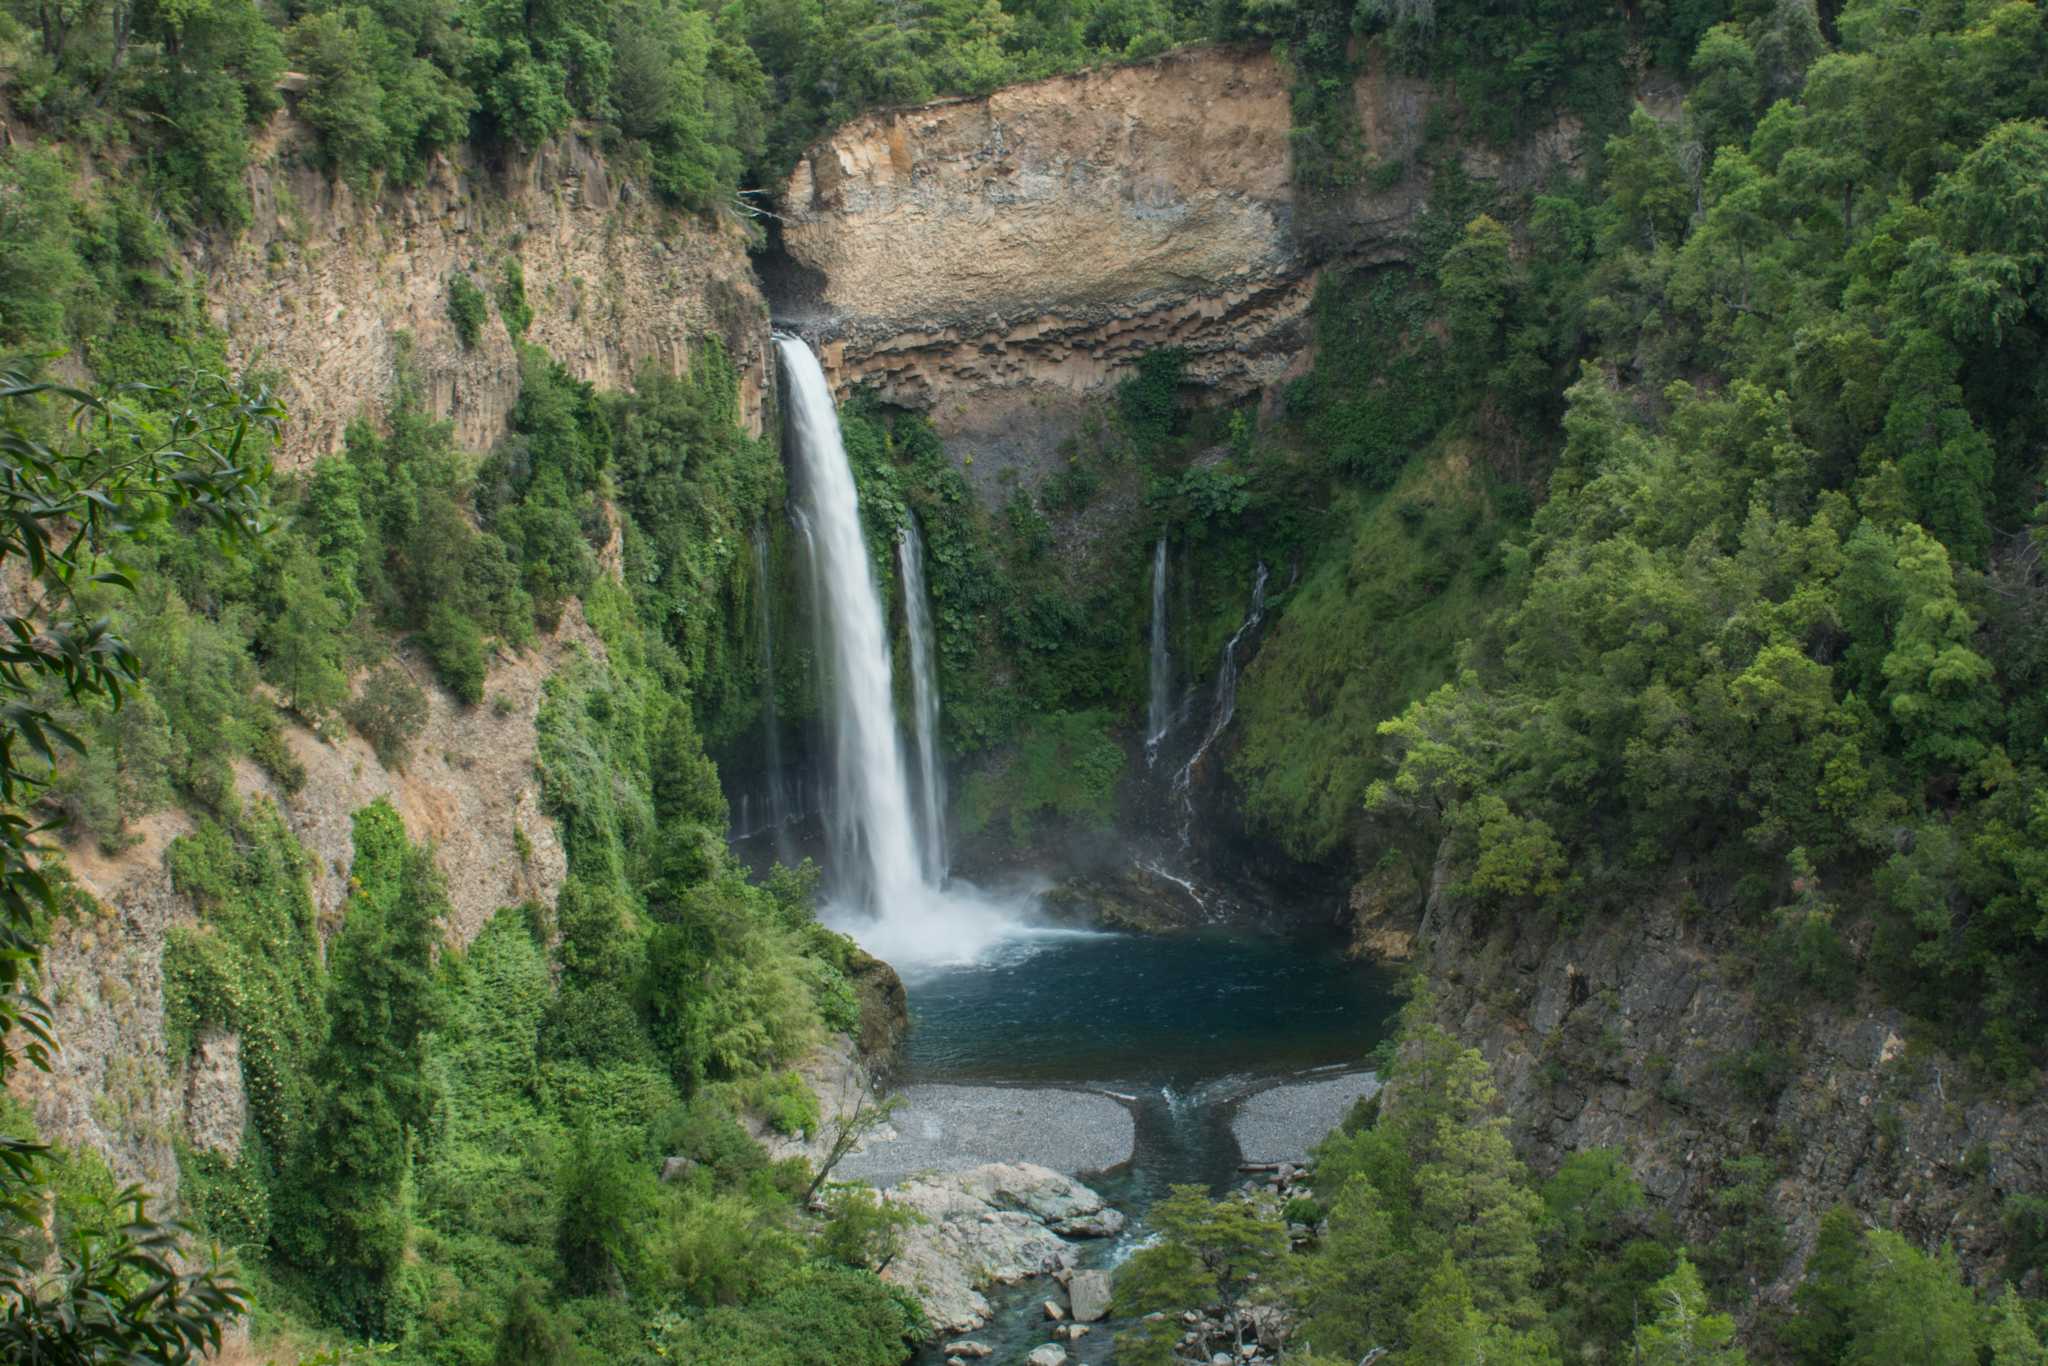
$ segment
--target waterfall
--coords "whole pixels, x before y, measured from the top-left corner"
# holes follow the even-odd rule
[[[1173,779],[1172,790],[1182,809],[1180,840],[1184,852],[1190,845],[1193,814],[1192,784],[1195,771],[1211,747],[1227,728],[1233,718],[1238,675],[1238,647],[1248,634],[1256,630],[1263,619],[1268,570],[1262,561],[1256,568],[1250,607],[1243,622],[1224,647],[1219,665],[1211,719],[1203,738]]]
[[[823,917],[896,966],[972,961],[998,942],[1026,932],[1016,907],[999,903],[958,882],[942,888],[931,854],[921,851],[904,751],[892,702],[892,670],[882,602],[861,525],[857,493],[828,383],[816,356],[800,338],[777,332],[775,341],[788,383],[784,402],[802,506],[791,510],[809,559],[824,714],[829,728],[833,774],[825,802],[832,888]]]
[[[813,554],[830,645],[832,742],[836,780],[832,837],[833,872],[843,894],[879,914],[910,901],[921,886],[908,783],[891,700],[891,667],[882,607],[860,521],[857,494],[829,388],[817,359],[799,340],[777,339],[791,381],[788,412],[814,539]]]
[[[1152,566],[1149,680],[1149,698],[1146,755],[1148,769],[1155,763],[1159,747],[1171,725],[1172,716],[1170,696],[1171,666],[1167,638],[1167,539],[1163,533],[1156,543]]]
[[[776,708],[774,642],[769,594],[767,530],[757,522],[750,534],[755,574],[756,623],[761,684],[761,721],[764,737],[764,762],[768,785],[768,817],[775,836],[779,855],[786,855],[790,814],[786,791],[779,721]]]
[[[904,595],[910,652],[915,746],[918,760],[920,833],[925,877],[934,884],[943,883],[947,870],[944,819],[946,797],[943,772],[938,751],[939,704],[934,659],[934,640],[924,568],[924,547],[913,517],[907,519],[898,539],[898,559]]]

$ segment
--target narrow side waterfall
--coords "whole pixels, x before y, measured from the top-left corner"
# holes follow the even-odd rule
[[[809,554],[825,716],[829,727],[833,774],[825,805],[832,889],[823,917],[899,969],[975,960],[998,942],[1034,931],[1018,917],[1025,908],[986,898],[962,883],[943,888],[922,850],[902,743],[892,702],[892,671],[883,607],[861,525],[857,493],[828,382],[816,357],[800,338],[779,333],[774,337],[787,382],[785,402],[801,504],[791,512]]]
[[[756,523],[750,534],[755,574],[756,625],[758,640],[758,661],[761,674],[761,698],[765,769],[768,780],[768,814],[779,853],[787,848],[790,814],[776,702],[773,624],[769,596],[768,550],[766,528]]]
[[[1249,609],[1243,622],[1224,647],[1219,664],[1211,720],[1200,742],[1174,778],[1172,788],[1182,810],[1180,841],[1184,851],[1190,846],[1193,812],[1192,785],[1195,772],[1208,751],[1233,720],[1239,667],[1237,655],[1240,644],[1263,620],[1268,567],[1262,562],[1257,566]]]
[[[1152,566],[1149,678],[1149,695],[1146,756],[1148,769],[1156,762],[1159,747],[1171,726],[1171,665],[1167,636],[1167,600],[1168,550],[1166,537],[1163,533],[1156,543]]]
[[[919,832],[926,879],[935,885],[943,882],[948,871],[944,819],[946,803],[945,782],[938,749],[939,702],[934,659],[934,639],[924,567],[924,547],[914,518],[907,519],[898,539],[898,558],[906,610],[910,655],[915,746],[918,766]]]

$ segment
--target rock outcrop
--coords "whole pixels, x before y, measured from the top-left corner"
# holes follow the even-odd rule
[[[338,449],[349,420],[383,410],[393,392],[401,335],[411,339],[410,367],[432,412],[453,422],[459,443],[484,450],[500,435],[520,387],[519,349],[494,299],[475,346],[464,347],[449,316],[450,279],[466,272],[486,295],[494,297],[509,259],[520,262],[532,320],[527,334],[581,379],[612,388],[627,388],[644,364],[679,372],[704,336],[721,336],[740,370],[743,410],[758,431],[762,393],[769,382],[764,305],[755,284],[741,227],[683,216],[652,203],[644,186],[618,175],[583,136],[569,134],[529,156],[489,166],[473,151],[436,155],[419,184],[364,196],[316,166],[310,132],[287,111],[278,112],[262,138],[246,178],[255,212],[248,231],[199,239],[189,253],[215,321],[228,333],[231,361],[276,372],[291,418],[277,459],[292,467]]]
[[[1145,352],[1173,345],[1187,351],[1189,378],[1232,396],[1287,378],[1309,342],[1306,316],[1319,266],[1330,260],[1400,260],[1429,184],[1416,159],[1435,97],[1426,84],[1370,71],[1354,87],[1360,131],[1377,172],[1356,190],[1304,200],[1292,180],[1289,79],[1267,49],[1221,47],[1181,50],[1141,65],[1105,68],[854,120],[815,147],[785,186],[783,244],[795,265],[770,288],[778,315],[821,340],[825,364],[842,386],[870,385],[892,401],[930,409],[942,432],[967,442],[1015,440],[1019,427],[1062,427],[1067,400],[1104,388]],[[1483,178],[1525,181],[1574,153],[1575,129],[1563,126],[1508,155],[1467,154],[1465,171]]]
[[[991,1308],[982,1291],[992,1284],[1014,1284],[1031,1277],[1068,1270],[1074,1265],[1074,1248],[1054,1229],[1114,1213],[1094,1190],[1042,1166],[1020,1164],[995,1164],[907,1181],[884,1192],[886,1199],[916,1212],[923,1220],[904,1229],[902,1250],[881,1274],[917,1297],[935,1335],[968,1333],[986,1324]]]
[[[1630,912],[1566,928],[1543,917],[1491,917],[1445,892],[1440,877],[1435,892],[1415,905],[1414,961],[1431,980],[1437,1019],[1486,1054],[1503,1094],[1518,1148],[1540,1174],[1571,1153],[1602,1146],[1619,1150],[1652,1200],[1677,1215],[1689,1238],[1708,1239],[1726,1219],[1714,1198],[1728,1183],[1727,1159],[1762,1155],[1777,1174],[1770,1201],[1787,1234],[1785,1259],[1762,1288],[1765,1299],[1788,1293],[1827,1209],[1840,1202],[1926,1246],[1950,1244],[1972,1271],[1995,1271],[2008,1246],[1997,1197],[2048,1188],[2048,1154],[2036,1137],[2048,1129],[2048,1101],[2017,1102],[1989,1090],[1898,1011],[1874,1002],[1805,1008],[1788,1021],[1761,1001],[1739,955],[1722,953],[1715,918],[1681,887]]]
[[[63,1047],[49,1073],[17,1067],[8,1086],[31,1110],[44,1138],[101,1152],[119,1180],[139,1182],[167,1201],[179,1190],[174,1134],[199,1150],[234,1154],[239,1148],[247,1110],[236,1034],[203,1034],[190,1061],[172,1060],[164,1040],[162,956],[167,931],[194,918],[192,903],[174,888],[164,858],[171,843],[194,827],[183,810],[163,810],[133,823],[131,845],[111,856],[86,841],[65,850],[65,864],[83,892],[84,913],[54,923],[46,950],[44,988]],[[322,736],[291,722],[284,729],[285,746],[306,770],[306,781],[289,794],[251,762],[236,763],[237,788],[242,800],[272,803],[309,855],[310,887],[324,933],[336,929],[347,894],[354,811],[381,797],[398,811],[412,839],[430,844],[445,880],[451,915],[443,930],[452,944],[468,945],[499,908],[531,899],[552,905],[568,868],[555,824],[543,809],[535,770],[537,714],[545,679],[577,652],[604,649],[572,603],[557,629],[527,650],[495,659],[486,677],[486,704],[464,708],[433,682],[425,665],[401,652],[397,659],[422,685],[429,703],[426,721],[403,770],[385,769],[367,742],[343,725]]]

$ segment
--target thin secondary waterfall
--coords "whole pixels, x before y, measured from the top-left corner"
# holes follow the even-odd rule
[[[815,355],[798,338],[780,337],[777,344],[790,381],[787,408],[814,540],[815,562],[831,647],[831,720],[836,779],[833,804],[833,870],[844,892],[880,916],[918,896],[923,884],[912,819],[909,786],[892,706],[890,660],[882,607],[860,521],[858,499],[829,387]]]
[[[913,517],[907,519],[898,539],[898,558],[905,603],[910,653],[915,749],[918,760],[920,837],[926,879],[935,885],[943,882],[947,871],[944,819],[946,796],[938,748],[939,701],[934,660],[934,638],[924,568],[924,547]]]
[[[1240,643],[1262,623],[1268,574],[1267,566],[1262,562],[1257,565],[1250,606],[1243,622],[1224,647],[1218,669],[1215,696],[1210,723],[1201,741],[1174,778],[1173,791],[1182,807],[1181,843],[1184,850],[1190,845],[1193,810],[1192,791],[1193,774],[1210,748],[1228,727],[1233,717],[1239,668],[1237,655]]]
[[[1149,696],[1146,759],[1148,768],[1155,763],[1159,747],[1171,725],[1171,665],[1167,636],[1167,539],[1163,533],[1156,543],[1152,567],[1149,677]]]
[[[779,721],[776,704],[774,642],[769,594],[768,551],[766,529],[757,523],[750,534],[756,581],[755,591],[765,768],[768,779],[768,814],[779,849],[788,841],[787,831],[790,815],[786,791]]]

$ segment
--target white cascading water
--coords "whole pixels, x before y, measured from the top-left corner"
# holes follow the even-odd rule
[[[777,333],[775,340],[787,380],[786,406],[804,502],[793,514],[810,554],[821,655],[819,666],[827,680],[826,714],[832,735],[833,782],[825,804],[834,886],[823,917],[898,968],[974,961],[1000,941],[1035,932],[1018,918],[1023,907],[984,897],[963,883],[943,887],[922,856],[902,745],[892,703],[892,673],[882,604],[861,526],[857,493],[828,383],[816,356],[800,338]]]
[[[946,794],[938,747],[939,704],[934,655],[934,638],[924,568],[924,547],[913,517],[907,520],[898,538],[898,558],[905,604],[910,654],[915,748],[918,762],[919,832],[926,879],[934,884],[942,884],[948,872],[944,823]]]
[[[1245,637],[1257,628],[1263,619],[1268,570],[1262,561],[1257,567],[1250,606],[1243,622],[1224,647],[1218,669],[1215,697],[1210,724],[1202,739],[1173,780],[1172,789],[1182,811],[1180,841],[1184,851],[1190,847],[1193,815],[1192,778],[1203,758],[1233,720],[1238,672],[1237,649]]]
[[[1149,696],[1146,756],[1148,769],[1156,762],[1158,751],[1171,725],[1172,713],[1170,698],[1171,666],[1167,635],[1167,539],[1162,533],[1155,547],[1152,570],[1149,677]]]

